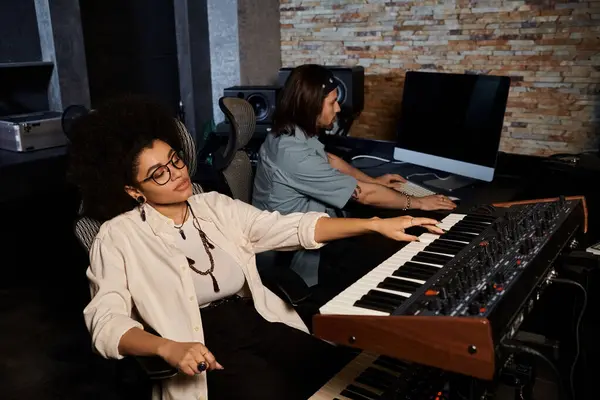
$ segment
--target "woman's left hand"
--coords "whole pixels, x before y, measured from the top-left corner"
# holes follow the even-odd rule
[[[406,179],[400,175],[396,174],[386,174],[373,179],[379,184],[390,188],[398,189],[401,185],[401,184],[406,182]]]
[[[415,226],[421,226],[429,231],[429,232],[437,234],[442,234],[445,232],[435,225],[441,223],[435,219],[405,216],[382,219],[374,219],[375,231],[389,238],[400,241],[419,241],[416,236],[406,234],[405,229]]]

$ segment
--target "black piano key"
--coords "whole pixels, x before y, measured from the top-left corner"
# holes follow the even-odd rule
[[[429,263],[439,265],[444,265],[450,261],[453,257],[437,254],[429,253],[421,251],[414,256],[411,260],[414,261]]]
[[[464,219],[462,220],[457,222],[452,225],[454,226],[459,225],[463,224],[462,225],[478,227],[482,226],[484,227],[489,226],[489,224],[485,222],[470,220]]]
[[[380,356],[375,360],[373,364],[377,365],[398,373],[401,373],[405,370],[407,365],[404,363],[398,362],[390,357],[382,356]]]
[[[478,230],[482,230],[488,227],[490,225],[486,224],[473,222],[462,221],[459,221],[453,225],[451,229],[453,228],[460,227],[474,228]]]
[[[408,293],[413,293],[422,286],[420,284],[415,282],[398,279],[389,277],[384,279],[384,281],[378,284],[377,287],[384,289],[403,292]]]
[[[433,243],[429,245],[422,251],[431,252],[437,252],[450,255],[453,257],[457,255],[460,251],[462,251],[464,247],[460,248],[455,247],[451,247],[444,244]],[[454,242],[457,243],[459,242]],[[463,243],[458,243],[461,244]]]
[[[457,223],[452,227],[463,227],[468,228],[475,229],[479,232],[481,232],[490,226],[490,224],[479,223],[467,222],[462,221]]]
[[[447,240],[443,237],[440,237],[435,240],[430,244],[433,244],[438,245],[450,248],[451,249],[455,249],[462,250],[465,246],[466,248],[466,244],[456,242],[451,240]]]
[[[398,295],[386,292],[379,291],[374,289],[372,289],[365,295],[369,297],[381,298],[386,299],[398,305],[402,304],[407,298],[403,296]]]
[[[371,301],[372,300],[367,299],[363,299],[361,298],[354,303],[354,306],[372,310],[384,312],[391,313],[396,309],[396,307],[389,305],[383,305],[379,303]]]
[[[405,268],[399,268],[399,269],[393,272],[393,276],[397,276],[397,277],[414,279],[424,281],[428,280],[434,274],[420,271],[416,271],[409,268],[403,269]]]
[[[351,384],[347,386],[345,390],[352,391],[350,392],[356,393],[371,399],[379,399],[381,395],[364,388]]]
[[[483,230],[481,229],[469,227],[461,226],[454,226],[447,232],[452,233],[456,233],[469,234],[476,235],[480,234]]]
[[[368,294],[366,294],[362,296],[360,300],[364,300],[370,302],[374,304],[380,305],[383,307],[390,306],[394,308],[395,309],[402,303],[395,300],[393,300]]]
[[[377,378],[362,375],[353,380],[357,383],[383,391],[384,391],[390,387],[391,385],[386,382],[376,379]]]
[[[484,223],[474,222],[464,221],[460,221],[455,225],[471,227],[472,228],[476,228],[482,231],[483,230],[490,226],[490,224]]]
[[[470,219],[466,218],[468,219],[462,219],[461,221],[457,221],[456,224],[463,224],[473,226],[481,226],[485,227],[490,226],[490,225],[491,224],[486,221],[481,221]]]
[[[408,366],[408,362],[399,359],[384,355],[379,355],[378,359],[385,362],[393,364],[403,369],[404,369]]]
[[[345,389],[340,393],[341,395],[354,400],[372,400],[372,398],[366,397],[361,395],[354,392],[352,392],[346,389]]]
[[[477,235],[467,234],[458,233],[454,232],[448,232],[443,235],[445,239],[458,241],[470,243],[473,239],[477,237]]]
[[[440,268],[430,265],[422,264],[415,262],[411,261],[407,261],[401,268],[410,268],[411,270],[415,270],[433,274],[439,271],[441,269]]]
[[[468,214],[461,220],[464,221],[469,221],[478,222],[491,223],[493,222],[498,218],[493,216],[479,215]]]
[[[449,229],[445,235],[452,234],[460,234],[474,236],[478,235],[481,231],[477,229],[461,226],[454,226],[450,229]]]
[[[373,379],[383,383],[383,384],[388,385],[392,384],[397,380],[397,376],[390,373],[381,369],[370,366],[362,372],[360,376],[368,377],[369,379]]]
[[[443,246],[433,244],[429,244],[431,245],[426,246],[423,251],[439,253],[446,254],[454,256],[458,254],[461,250],[459,249],[448,248]]]

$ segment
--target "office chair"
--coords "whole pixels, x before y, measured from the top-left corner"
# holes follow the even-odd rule
[[[102,222],[91,218],[84,215],[84,209],[83,204],[80,204],[79,213],[79,218],[76,220],[74,228],[75,234],[80,243],[88,253],[99,230]],[[150,380],[161,380],[177,375],[177,369],[172,367],[161,358],[156,356],[152,357],[135,356],[134,358]],[[190,176],[194,175],[197,166],[196,155],[196,147],[193,139],[183,124],[178,121],[183,148],[184,158],[188,166]],[[203,192],[202,187],[197,183],[192,183],[193,194],[198,194]],[[156,334],[151,328],[144,324],[146,331]]]
[[[234,199],[238,199],[249,204],[251,203],[253,179],[252,165],[247,154],[243,149],[248,143],[254,134],[256,124],[256,120],[253,108],[246,100],[238,98],[228,97],[223,97],[219,99],[219,106],[231,125],[231,131],[228,137],[227,145],[222,155],[218,153],[214,160],[213,164],[217,170],[221,171]]]
[[[253,107],[246,100],[234,97],[222,97],[219,101],[219,106],[231,126],[231,131],[226,148],[215,160],[215,168],[221,171],[234,199],[238,199],[251,205],[253,181],[253,172],[252,165],[247,153],[243,150],[254,134],[256,123],[256,118]],[[268,262],[274,264],[263,268],[259,268],[259,272],[264,285],[289,304],[295,307],[310,297],[310,291],[304,280],[289,267],[292,252],[274,252],[273,256]],[[256,264],[267,262],[268,258],[258,256]]]

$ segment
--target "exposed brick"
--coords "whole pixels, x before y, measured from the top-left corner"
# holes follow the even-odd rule
[[[600,115],[600,24],[600,1],[531,0],[527,1],[497,0],[442,2],[430,0],[395,1],[375,0],[320,1],[286,0],[281,2],[282,61],[285,66],[295,66],[310,62],[332,65],[362,65],[366,68],[365,91],[365,109],[352,128],[351,135],[393,140],[402,94],[405,71],[419,70],[511,76],[511,85],[503,129],[502,151],[528,154],[545,155],[557,152],[577,152],[591,148],[595,144]]]

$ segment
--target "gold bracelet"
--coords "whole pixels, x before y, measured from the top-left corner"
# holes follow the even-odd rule
[[[401,192],[402,194],[406,196],[407,203],[405,207],[402,210],[406,211],[407,210],[411,208],[411,196],[404,192]]]

